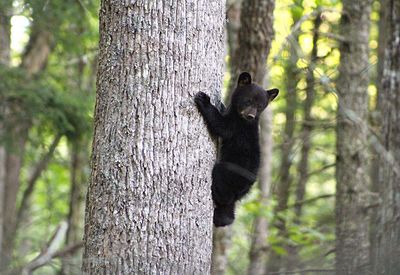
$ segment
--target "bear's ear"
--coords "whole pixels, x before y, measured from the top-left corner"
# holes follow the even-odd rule
[[[242,72],[239,77],[238,80],[238,86],[242,86],[247,85],[252,83],[251,75],[247,72]]]
[[[276,98],[279,92],[279,89],[274,88],[274,89],[267,90],[266,92],[267,92],[269,96],[269,100],[270,102]]]

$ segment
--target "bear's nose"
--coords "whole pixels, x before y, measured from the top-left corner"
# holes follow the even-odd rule
[[[248,120],[252,120],[255,119],[255,115],[253,114],[247,114],[247,118]]]

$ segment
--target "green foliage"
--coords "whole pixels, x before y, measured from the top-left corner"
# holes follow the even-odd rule
[[[0,84],[2,108],[8,108],[7,117],[2,118],[6,123],[6,128],[14,127],[15,124],[26,123],[36,125],[41,128],[48,127],[52,128],[57,133],[64,134],[71,138],[75,137],[89,129],[90,121],[87,116],[85,104],[81,101],[59,91],[55,85],[51,85],[49,81],[44,77],[38,76],[34,78],[29,78],[24,70],[17,68],[5,68],[4,66],[0,68],[0,74],[4,80]]]
[[[29,38],[31,42],[17,46],[25,49],[21,52],[12,48],[12,66],[0,66],[0,120],[2,128],[0,142],[9,151],[15,150],[15,131],[21,124],[28,129],[28,139],[23,151],[24,162],[20,176],[20,186],[16,205],[19,206],[28,182],[39,163],[48,152],[50,145],[59,134],[63,136],[46,168],[42,172],[35,185],[32,195],[28,203],[27,213],[17,232],[14,266],[24,264],[35,257],[47,243],[59,223],[66,220],[69,212],[71,185],[71,153],[68,147],[80,141],[84,153],[89,151],[92,128],[92,112],[94,108],[96,64],[98,37],[98,22],[97,13],[99,1],[84,0],[74,1],[53,0],[23,1],[13,1],[15,20],[24,17],[29,20],[30,24],[23,34],[14,26],[12,30],[14,37],[23,36]],[[26,51],[30,49],[34,37],[42,31],[50,34],[50,52],[46,64],[40,72],[30,76],[20,65]],[[60,261],[55,261],[51,265],[39,269],[35,274],[57,274],[60,268]],[[86,174],[88,162],[81,164]],[[22,43],[28,42],[22,39]]]

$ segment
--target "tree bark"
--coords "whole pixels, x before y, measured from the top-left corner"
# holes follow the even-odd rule
[[[92,171],[87,198],[84,241],[83,271],[90,274],[208,274],[211,267],[212,228],[211,171],[216,155],[215,147],[203,122],[193,103],[193,95],[199,91],[207,91],[215,101],[221,89],[223,65],[223,36],[225,2],[221,1],[138,1],[128,4],[103,0],[100,9],[100,46],[94,135],[92,159]]]
[[[250,0],[242,2],[240,17],[240,27],[238,35],[238,46],[231,60],[231,76],[234,80],[230,82],[229,91],[233,90],[236,84],[236,80],[241,71],[247,71],[251,73],[254,80],[260,84],[264,84],[264,78],[266,74],[266,62],[269,52],[271,43],[274,35],[273,24],[273,12],[275,4],[275,1],[269,0]]]
[[[400,123],[399,125],[400,117],[400,5],[399,1],[393,0],[387,0],[386,4],[388,13],[386,17],[380,19],[386,21],[387,31],[387,43],[385,43],[382,71],[382,76],[379,93],[377,110],[379,114],[381,124],[379,131],[383,148],[378,150],[378,171],[377,184],[381,203],[378,207],[375,231],[372,252],[372,259],[374,274],[386,274],[390,275],[399,274],[400,270],[400,207]]]
[[[367,274],[369,270],[369,239],[368,234],[369,216],[367,212],[369,180],[367,169],[368,160],[367,129],[368,96],[367,91],[369,78],[368,74],[369,60],[369,30],[371,6],[371,1],[359,1],[344,0],[340,28],[340,34],[344,37],[345,41],[341,43],[340,48],[341,56],[339,70],[339,77],[337,81],[338,104],[337,121],[337,150],[336,173],[337,186],[336,195],[336,274]]]
[[[239,43],[238,39],[238,35],[240,27],[240,20],[241,6],[242,0],[227,0],[227,12],[226,10],[227,16],[227,22],[226,26],[227,32],[227,39],[228,53],[231,59],[232,59]]]

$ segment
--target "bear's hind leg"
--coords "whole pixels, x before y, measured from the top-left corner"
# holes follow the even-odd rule
[[[228,205],[217,205],[215,209],[214,208],[214,213],[213,222],[216,227],[220,227],[232,224],[234,220],[234,210],[235,206],[234,204],[230,204]]]

